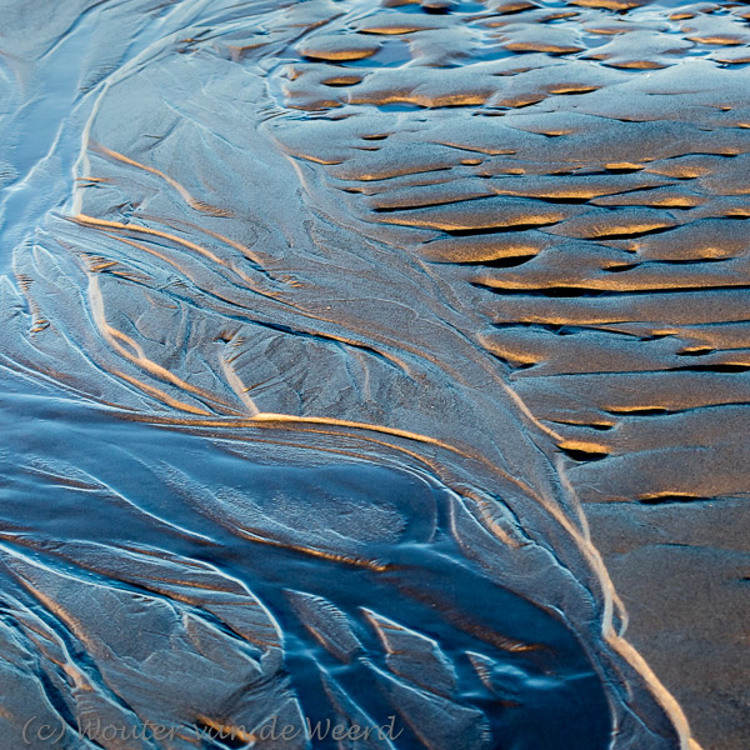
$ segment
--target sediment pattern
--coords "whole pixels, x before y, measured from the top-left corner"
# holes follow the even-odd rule
[[[741,502],[748,490],[747,449],[750,108],[750,11],[734,3],[661,4],[632,0],[417,2],[65,0],[53,15],[18,0],[5,0],[3,9],[0,178],[3,219],[0,294],[6,482],[0,535],[2,743],[49,747],[37,725],[58,726],[61,747],[224,748],[214,734],[231,733],[234,746],[547,750],[698,748],[679,706],[623,635],[626,616],[588,529],[587,512],[612,529],[611,508],[641,513],[678,503]],[[397,731],[337,742],[311,736],[310,722],[333,716],[345,727],[395,724]],[[126,728],[172,727],[169,737],[125,740],[80,730],[94,722]],[[297,732],[293,739],[270,738],[261,731],[273,719]]]

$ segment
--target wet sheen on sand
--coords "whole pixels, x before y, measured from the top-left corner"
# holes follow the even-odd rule
[[[0,543],[0,748],[50,746],[32,727],[54,725],[64,748],[124,748],[123,740],[78,731],[93,720],[120,728],[175,727],[171,737],[131,739],[128,748],[222,748],[207,730],[232,734],[233,747],[340,747],[333,738],[310,738],[309,720],[363,727],[395,722],[396,734],[348,741],[351,749],[518,750],[745,750],[747,657],[740,626],[747,602],[748,284],[750,249],[750,14],[744,5],[623,0],[432,2],[158,0],[63,0],[52,14],[19,0],[0,0],[0,317],[3,432]],[[284,742],[260,732],[273,719],[299,732]]]

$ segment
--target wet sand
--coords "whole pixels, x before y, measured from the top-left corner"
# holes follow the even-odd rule
[[[747,443],[750,108],[750,12],[745,5],[606,0],[385,3],[64,0],[52,15],[18,0],[5,0],[0,45],[0,273],[0,365],[5,443],[0,568],[3,590],[0,747],[49,747],[40,726],[53,726],[69,747],[122,746],[81,726],[171,727],[168,738],[142,737],[127,747],[222,747],[206,734],[223,730],[253,747],[337,747],[334,738],[310,739],[309,722],[333,717],[344,727],[396,724],[400,735],[352,739],[347,747],[534,750],[605,748],[744,750],[749,732]],[[299,733],[283,741],[260,732],[273,719]]]

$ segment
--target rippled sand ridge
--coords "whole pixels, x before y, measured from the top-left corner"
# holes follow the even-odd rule
[[[744,3],[628,0],[304,0],[34,0],[0,0],[0,373],[3,440],[0,458],[0,748],[165,749],[248,747],[409,750],[747,750],[750,722],[748,637],[750,358],[750,9]],[[327,720],[347,737],[316,732]]]

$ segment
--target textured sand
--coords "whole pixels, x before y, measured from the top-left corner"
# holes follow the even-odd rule
[[[566,748],[745,750],[748,736],[748,476],[750,185],[750,13],[734,3],[648,3],[643,0],[366,2],[63,0],[52,14],[34,4],[4,0],[0,47],[1,357],[5,446],[0,572],[4,594],[0,635],[0,747],[50,746],[32,727],[54,725],[68,747],[119,747],[118,740],[75,736],[86,720],[139,728],[155,723],[180,728],[175,736],[132,747],[201,748],[202,731],[225,729],[257,747],[305,747],[305,719],[333,715],[351,727],[398,718],[402,739],[361,740],[351,747],[532,750]],[[300,732],[290,743],[257,738],[271,715]]]

